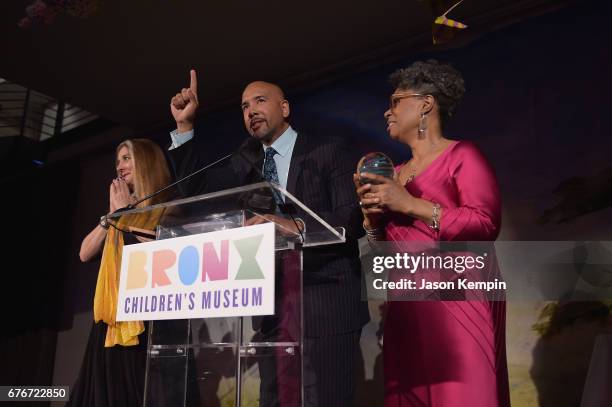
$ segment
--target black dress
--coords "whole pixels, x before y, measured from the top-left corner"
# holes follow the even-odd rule
[[[136,406],[143,406],[146,363],[147,331],[147,323],[145,323],[145,332],[139,335],[139,344],[134,346],[123,346],[117,345],[106,349],[104,346],[107,329],[107,324],[100,322],[92,325],[83,361],[78,378],[73,389],[67,406],[101,407]]]
[[[91,328],[82,365],[77,379],[74,386],[71,390],[70,401],[65,405],[77,407],[134,407],[143,405],[146,364],[147,355],[148,323],[145,321],[145,331],[138,336],[139,344],[134,346],[126,346],[116,345],[108,348],[104,346],[108,326],[105,322],[94,323]],[[124,234],[124,245],[138,243],[137,239],[129,234]]]

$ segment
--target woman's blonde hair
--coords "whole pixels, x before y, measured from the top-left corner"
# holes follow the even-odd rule
[[[170,184],[171,178],[169,169],[166,158],[158,145],[151,140],[139,138],[140,139],[128,139],[119,144],[116,149],[116,155],[122,147],[126,146],[132,159],[133,167],[134,193],[137,199],[141,199],[145,196],[154,192]],[[138,205],[140,207],[147,206],[167,201],[169,198],[168,190]]]

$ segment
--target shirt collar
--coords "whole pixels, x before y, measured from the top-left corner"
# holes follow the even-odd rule
[[[270,147],[273,147],[280,156],[284,157],[290,152],[291,148],[295,143],[297,136],[297,131],[293,130],[291,126],[289,126]],[[266,147],[262,145],[265,151]]]

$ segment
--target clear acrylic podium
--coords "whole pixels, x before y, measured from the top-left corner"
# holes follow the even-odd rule
[[[284,189],[274,184],[264,182],[109,215],[110,222],[120,217],[124,230],[134,214],[150,211],[161,217],[154,236],[158,240],[225,229],[239,228],[254,222],[275,222],[275,314],[268,316],[149,321],[148,326],[148,350],[144,405],[148,407],[207,406],[301,406],[303,402],[302,369],[303,335],[302,280],[302,248],[345,242],[344,229],[332,227]],[[295,232],[302,223],[307,227],[300,233]]]

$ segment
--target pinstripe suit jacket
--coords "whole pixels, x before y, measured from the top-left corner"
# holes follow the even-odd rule
[[[358,253],[357,239],[363,235],[362,218],[352,179],[358,158],[341,139],[332,137],[324,138],[298,133],[291,159],[286,189],[333,227],[345,227],[347,234],[347,243],[304,250],[304,305],[305,335],[309,337],[320,337],[353,331],[361,328],[369,319],[367,302],[361,300],[362,283]],[[263,148],[257,139],[249,138],[240,147],[229,163],[209,170],[182,185],[181,192],[187,196],[211,192],[261,181],[261,172],[264,156]],[[178,177],[184,176],[205,165],[202,153],[207,145],[200,145],[196,136],[192,140],[170,151],[170,159]]]

